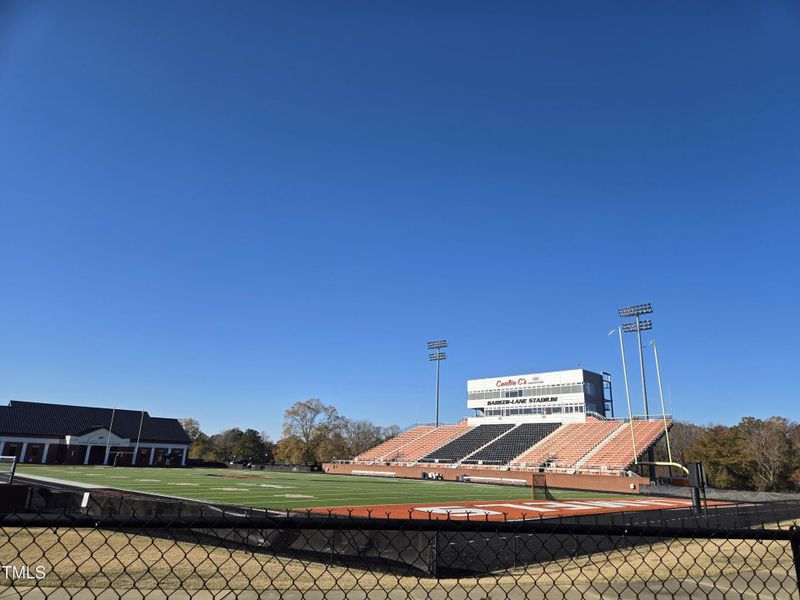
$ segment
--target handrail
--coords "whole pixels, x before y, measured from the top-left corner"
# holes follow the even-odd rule
[[[602,415],[594,411],[587,411],[585,416],[592,416],[592,417],[602,421],[606,421],[611,420],[604,415]]]

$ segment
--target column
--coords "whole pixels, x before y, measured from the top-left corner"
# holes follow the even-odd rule
[[[20,457],[20,462],[24,463],[25,461],[25,456],[27,448],[28,442],[23,442]]]
[[[184,447],[182,457],[181,465],[184,466],[186,465],[186,460],[188,452],[188,447]]]
[[[84,465],[88,465],[89,461],[91,445],[87,444],[85,456],[85,459],[83,463]]]
[[[154,461],[154,459],[155,447],[152,447],[151,450],[150,454],[149,463],[148,464],[152,466]]]
[[[46,464],[47,458],[49,451],[50,443],[45,443],[43,454],[41,462],[42,464]]]

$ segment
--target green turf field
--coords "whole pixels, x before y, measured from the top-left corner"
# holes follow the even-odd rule
[[[483,484],[301,473],[267,472],[219,469],[135,468],[128,467],[118,468],[83,466],[20,465],[17,472],[21,475],[29,474],[103,486],[211,502],[274,509],[379,505],[398,503],[425,503],[496,500],[518,500],[531,498],[531,488]],[[597,492],[580,492],[550,489],[551,497],[557,499],[592,498],[616,496]]]

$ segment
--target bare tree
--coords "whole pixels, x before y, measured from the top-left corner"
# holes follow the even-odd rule
[[[349,445],[348,455],[356,456],[368,450],[383,441],[383,433],[382,428],[367,420],[347,421],[347,441]],[[339,458],[350,458],[350,456],[342,456]]]
[[[702,433],[703,428],[689,423],[675,421],[669,430],[669,434],[670,448],[673,461],[683,465],[687,462],[687,452],[696,438]],[[654,448],[655,454],[656,461],[667,461],[669,457],[666,446],[666,438],[662,438]]]
[[[324,437],[340,426],[341,418],[334,407],[325,405],[318,399],[310,399],[303,402],[298,402],[284,412],[283,438],[294,438],[302,444],[302,463],[307,464],[314,464],[316,460],[316,448],[322,441]]]
[[[178,420],[189,437],[191,442],[194,443],[197,438],[202,432],[200,428],[200,422],[193,418],[183,418]]]
[[[754,483],[756,488],[760,490],[775,490],[784,489],[788,483],[791,475],[792,457],[792,445],[790,436],[791,430],[787,419],[780,417],[772,417],[765,421],[754,419],[743,419],[742,424],[747,442],[746,446],[748,457],[754,464]]]

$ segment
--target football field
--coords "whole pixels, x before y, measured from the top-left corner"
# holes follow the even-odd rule
[[[532,500],[531,487],[502,486],[486,484],[334,475],[318,473],[302,473],[190,468],[152,468],[77,466],[20,465],[17,472],[21,475],[33,475],[109,488],[134,491],[222,504],[277,509],[374,506],[416,503],[423,504],[480,501]],[[623,497],[615,494],[550,489],[550,498],[560,500],[565,499]]]

